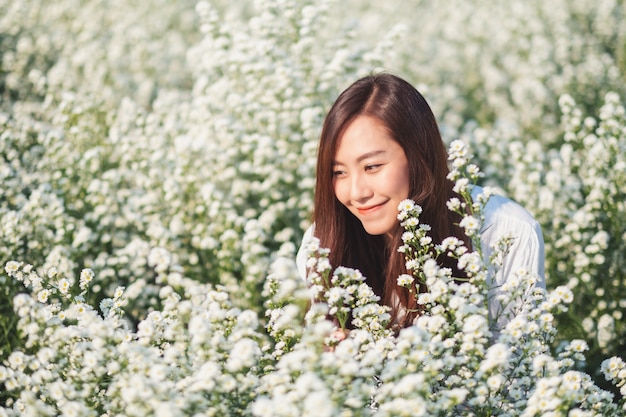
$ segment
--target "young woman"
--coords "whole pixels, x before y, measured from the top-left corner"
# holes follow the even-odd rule
[[[401,244],[402,229],[397,218],[398,204],[409,197],[422,207],[421,222],[430,225],[433,242],[439,243],[448,236],[454,236],[470,244],[459,224],[460,218],[447,208],[446,202],[455,195],[452,182],[447,179],[448,170],[447,152],[431,109],[420,93],[405,80],[390,74],[379,74],[362,78],[341,93],[331,108],[324,122],[319,145],[313,219],[313,226],[306,231],[297,259],[300,274],[306,278],[306,245],[313,235],[319,238],[321,247],[329,248],[331,265],[355,268],[360,270],[383,303],[391,307],[393,324],[400,327],[410,326],[418,313],[415,296],[405,288],[397,285],[397,276],[406,272],[404,256],[396,250]],[[492,197],[485,210],[485,223],[480,235],[485,256],[489,255],[489,246],[505,234],[512,234],[515,238],[504,265],[491,279],[500,284],[513,272],[522,267],[539,275],[543,287],[544,249],[540,226],[521,206],[503,197]],[[438,261],[455,272],[456,277],[462,276],[456,265],[456,260],[442,256]]]

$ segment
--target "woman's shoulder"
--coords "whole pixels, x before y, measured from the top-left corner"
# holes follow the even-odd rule
[[[314,238],[314,233],[315,225],[311,224],[305,231],[302,238],[301,243],[298,254],[299,254],[304,251],[305,251],[309,244]]]
[[[314,236],[314,223],[308,227],[304,233],[300,247],[296,256],[296,262],[299,273],[302,278],[306,280],[306,263],[309,256],[308,250],[309,244],[312,240]]]
[[[537,228],[539,224],[530,212],[520,204],[509,198],[499,194],[494,194],[490,192],[490,196],[483,210],[484,224],[485,228],[497,223],[505,223],[511,226]],[[476,185],[472,190],[472,198],[475,202],[479,195],[484,193],[485,189]]]
[[[504,282],[510,274],[521,268],[536,274],[538,280],[536,285],[545,288],[545,252],[543,236],[540,224],[524,207],[511,199],[501,195],[491,195],[483,211],[484,220],[480,233],[482,247],[487,260],[492,252],[492,245],[502,238],[507,236],[513,238],[509,252],[494,279],[499,283]],[[483,190],[472,190],[472,197],[475,202]]]

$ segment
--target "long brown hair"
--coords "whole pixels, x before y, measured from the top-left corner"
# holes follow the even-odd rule
[[[382,73],[361,78],[341,93],[329,111],[324,122],[319,143],[313,220],[315,225],[314,233],[320,240],[320,245],[330,249],[330,262],[334,267],[343,266],[359,269],[367,278],[367,282],[381,298],[382,303],[392,307],[393,320],[403,327],[410,325],[418,313],[415,294],[397,285],[397,277],[406,271],[404,256],[396,251],[401,243],[402,230],[399,223],[391,239],[367,234],[360,221],[335,197],[332,180],[333,163],[339,139],[349,124],[358,116],[368,116],[380,120],[387,128],[392,138],[403,148],[409,164],[409,197],[423,208],[420,221],[431,226],[430,236],[437,245],[447,236],[456,236],[467,243],[467,239],[458,224],[459,218],[447,209],[446,202],[454,195],[452,183],[446,178],[449,171],[446,148],[442,140],[436,120],[424,97],[408,82],[392,74]],[[458,273],[455,260],[445,257],[438,262]],[[398,315],[400,308],[406,312],[403,316]],[[414,291],[424,291],[423,287]]]

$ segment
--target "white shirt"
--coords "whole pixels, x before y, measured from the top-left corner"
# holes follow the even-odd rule
[[[505,236],[513,236],[513,241],[500,269],[494,274],[492,270],[489,277],[491,281],[489,308],[490,316],[495,317],[501,308],[498,302],[493,295],[497,294],[499,287],[511,276],[522,268],[535,275],[537,279],[536,286],[545,288],[545,277],[544,273],[545,257],[543,235],[539,224],[526,209],[508,198],[493,194],[488,201],[483,211],[484,221],[480,233],[484,262],[488,263],[490,255],[494,252],[492,245]],[[299,273],[302,278],[306,280],[306,262],[309,255],[306,250],[306,246],[313,236],[313,224],[306,231],[303,237],[301,246],[296,257],[296,261]],[[480,187],[474,186],[471,193],[473,199],[484,190]],[[506,320],[498,320],[498,327],[503,326]]]
[[[495,250],[491,247],[501,238],[508,235],[514,238],[500,268],[495,274],[491,270],[488,277],[491,281],[489,285],[489,314],[492,319],[498,317],[496,328],[503,328],[508,321],[508,316],[500,314],[502,308],[495,296],[499,293],[501,285],[523,268],[537,278],[535,286],[545,289],[546,285],[544,272],[545,264],[545,255],[543,235],[539,224],[526,209],[515,202],[505,197],[493,194],[488,201],[483,211],[484,221],[480,232],[481,238],[481,247],[483,251],[483,261],[487,264],[491,255]],[[482,192],[482,187],[474,187],[472,194],[473,199]]]

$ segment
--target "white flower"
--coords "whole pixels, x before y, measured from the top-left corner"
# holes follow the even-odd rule
[[[465,144],[462,140],[458,140],[451,141],[449,148],[450,159],[455,159],[457,158],[466,156],[467,152],[467,148]]]
[[[6,263],[5,268],[6,273],[10,275],[13,273],[18,271],[22,264],[21,262],[11,261],[10,261]]]
[[[346,294],[346,290],[340,287],[332,287],[327,291],[326,298],[329,305],[336,305],[340,303],[344,298]]]
[[[416,271],[420,266],[420,261],[416,259],[408,259],[410,260],[406,261],[406,269],[408,269],[410,271]]]
[[[487,329],[487,321],[485,317],[481,315],[471,315],[466,318],[464,322],[463,329],[464,335],[476,335],[480,332],[485,332]]]
[[[441,246],[443,250],[445,250],[454,251],[456,247],[462,244],[462,243],[458,238],[454,237],[447,237],[442,241]]]
[[[307,252],[311,254],[315,254],[320,248],[320,242],[318,238],[316,237],[311,237],[311,238],[307,244]]]
[[[455,184],[453,187],[453,191],[459,194],[460,194],[466,191],[469,185],[469,179],[463,177],[456,180]]]
[[[47,289],[43,289],[38,292],[37,297],[38,301],[42,303],[46,303],[49,297],[50,293],[51,292]]]
[[[572,302],[573,300],[573,294],[571,290],[568,287],[564,286],[558,286],[554,291],[555,295],[556,293],[562,301],[568,304]]]
[[[316,268],[317,272],[322,273],[329,271],[333,268],[332,267],[328,258],[319,258],[317,262]]]
[[[401,274],[397,279],[397,284],[400,286],[404,287],[408,287],[414,282],[414,278],[412,275],[406,274]]]
[[[25,354],[19,351],[14,351],[9,355],[8,359],[8,363],[12,369],[21,370],[24,368],[25,364]]]
[[[479,229],[481,225],[481,224],[480,220],[473,216],[468,215],[463,218],[460,223],[460,226],[465,229],[465,233],[469,236],[473,236]]]
[[[454,211],[458,210],[461,207],[461,203],[459,199],[455,197],[453,197],[446,203],[449,210]]]
[[[414,227],[418,225],[419,223],[419,219],[415,217],[410,217],[404,221],[403,224],[404,227]]]
[[[423,267],[423,271],[427,279],[436,279],[438,276],[440,269],[439,265],[437,263],[434,259],[427,259],[424,263]],[[407,267],[408,269],[408,264]]]
[[[95,275],[93,271],[90,269],[83,269],[81,272],[80,276],[79,285],[81,289],[85,289],[87,286],[93,279]]]
[[[418,417],[426,415],[428,409],[425,401],[420,397],[413,397],[409,399],[405,398],[394,398],[390,401],[385,401],[380,405],[378,413],[385,416],[401,416],[408,415]],[[408,410],[410,410],[410,414],[406,414]]]
[[[433,301],[433,298],[431,294],[429,293],[420,293],[418,296],[418,304],[423,305],[430,303]]]
[[[77,417],[82,416],[87,414],[87,408],[82,404],[76,401],[67,401],[69,402],[64,402],[60,404],[60,409],[64,416],[71,417]]]
[[[407,231],[405,233],[404,231],[401,237],[402,241],[406,243],[406,242],[410,242],[414,240],[415,239],[415,235],[413,232]]]
[[[68,294],[70,287],[70,283],[68,279],[66,278],[61,278],[63,279],[59,280],[58,285],[59,292],[62,294]]]
[[[477,165],[473,164],[469,164],[467,167],[467,168],[468,173],[472,176],[475,176],[479,174],[480,173],[480,169]]]
[[[114,299],[119,299],[124,293],[124,287],[117,287],[114,293]]]
[[[460,158],[455,158],[452,162],[452,166],[456,169],[458,169],[465,165],[467,159],[463,158],[458,157]]]
[[[574,352],[578,352],[580,353],[584,352],[588,350],[588,344],[583,340],[572,340],[568,346],[568,350],[570,350]]]
[[[253,366],[256,362],[257,357],[260,357],[261,351],[257,343],[251,339],[245,338],[236,342],[231,351],[225,366],[228,371],[233,372],[237,372],[246,367],[248,368]]]
[[[580,372],[574,371],[567,371],[563,376],[563,386],[569,391],[577,391],[581,389],[582,380]]]
[[[410,199],[405,199],[398,204],[397,210],[401,212],[404,211],[408,212],[409,211],[414,210],[412,209],[417,208],[418,212],[421,212],[421,209],[418,205],[417,207],[414,201]]]
[[[488,386],[490,390],[494,391],[500,389],[505,381],[504,375],[500,374],[490,376],[487,380],[487,386]]]
[[[9,377],[9,373],[6,367],[0,365],[0,383],[3,383]]]
[[[56,267],[52,267],[48,269],[47,274],[48,278],[52,279],[53,278],[57,275],[57,269]]]
[[[425,381],[424,376],[418,373],[413,373],[403,377],[400,381],[394,385],[394,389],[391,393],[395,396],[400,396],[411,395],[415,391],[420,390],[423,386]]]
[[[172,261],[172,257],[169,251],[164,248],[156,247],[152,248],[148,256],[148,265],[155,267],[156,272],[162,272],[166,270],[170,266]]]
[[[425,236],[420,239],[420,245],[425,246],[427,246],[431,244],[432,242],[432,238],[429,236]]]
[[[614,329],[615,329],[615,319],[611,316],[607,314],[603,314],[598,320],[598,335],[597,337],[599,346],[604,348],[616,337]]]
[[[498,366],[504,365],[508,360],[510,356],[510,351],[508,346],[504,344],[500,343],[496,343],[491,346],[488,349],[484,359],[480,366],[480,370],[483,372],[490,370]]]
[[[626,363],[619,357],[614,356],[610,358],[603,361],[601,367],[602,372],[603,372],[607,379],[611,380],[617,378],[621,370],[626,369]]]

